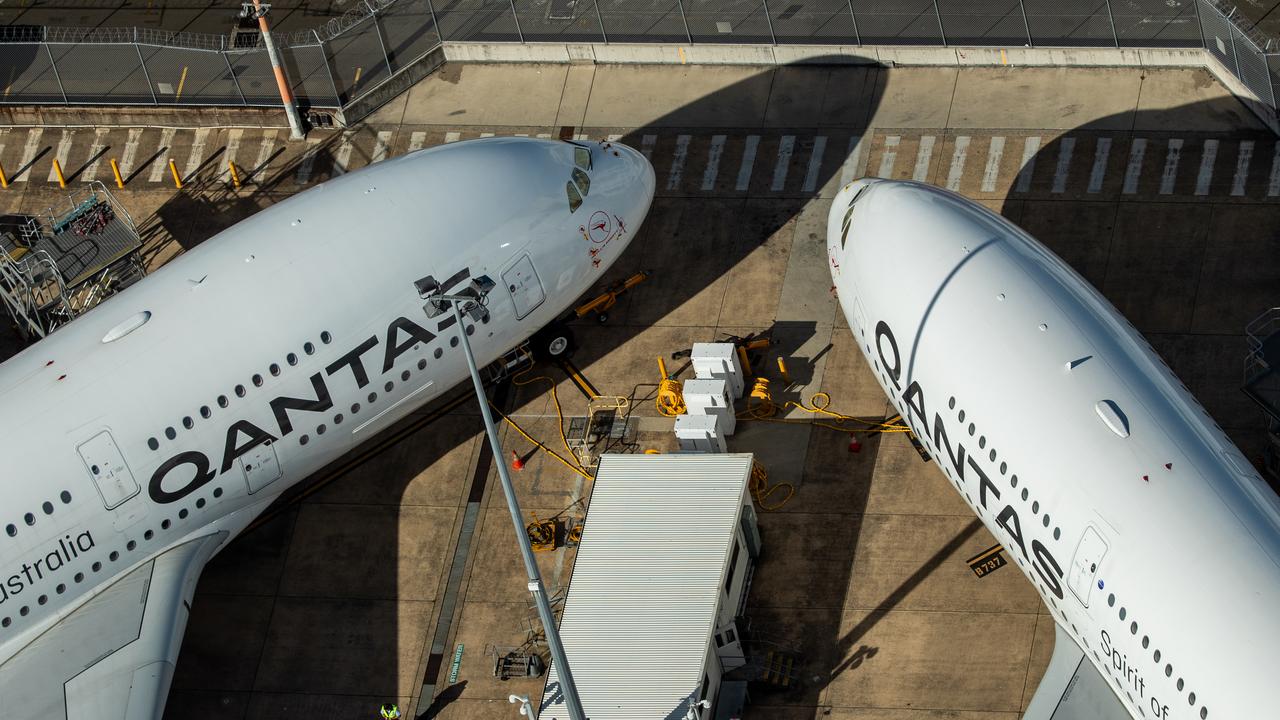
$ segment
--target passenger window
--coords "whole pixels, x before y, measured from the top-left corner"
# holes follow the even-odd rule
[[[581,170],[575,167],[572,172],[572,176],[583,196],[589,195],[591,182],[589,176]]]
[[[572,182],[566,183],[566,190],[571,213],[576,211],[582,204],[583,200],[581,195]]]
[[[589,149],[580,147],[575,147],[574,152],[574,160],[576,166],[584,170],[589,170],[592,168],[591,159],[591,154]]]

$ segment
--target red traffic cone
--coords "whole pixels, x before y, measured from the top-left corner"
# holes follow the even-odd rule
[[[861,443],[857,440],[856,435],[850,433],[850,441],[848,445],[848,451],[851,453],[858,453],[862,448]]]
[[[525,464],[524,462],[516,452],[517,451],[511,450],[512,458],[512,468],[518,471],[523,469]]]

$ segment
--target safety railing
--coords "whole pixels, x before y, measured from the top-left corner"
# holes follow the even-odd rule
[[[771,0],[547,0],[360,0],[350,11],[313,29],[275,35],[295,95],[306,108],[346,108],[416,65],[444,42],[499,42],[865,45],[1114,48],[1199,48],[1214,56],[1274,114],[1280,73],[1280,45],[1260,35],[1235,9],[1216,0],[809,0],[802,4]],[[256,27],[250,25],[222,36],[142,28],[82,28],[0,26],[0,104],[53,104],[273,106],[280,102],[272,71]]]

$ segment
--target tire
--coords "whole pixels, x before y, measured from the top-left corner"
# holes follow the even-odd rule
[[[535,334],[530,342],[533,354],[537,359],[547,361],[558,361],[570,356],[576,347],[576,343],[572,331],[565,325],[558,323],[554,323]]]

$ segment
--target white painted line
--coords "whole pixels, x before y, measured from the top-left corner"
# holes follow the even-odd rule
[[[185,181],[192,178],[199,168],[204,158],[204,150],[208,137],[212,130],[211,128],[198,128],[196,130],[191,150],[182,179]]]
[[[342,140],[335,155],[332,171],[334,177],[347,173],[354,146],[354,131],[348,131],[343,133]]]
[[[1230,194],[1233,196],[1244,196],[1246,189],[1246,184],[1249,167],[1254,148],[1254,141],[1248,140],[1242,140],[1239,145],[1236,170],[1233,178],[1232,187]]]
[[[1052,193],[1059,194],[1064,192],[1069,173],[1070,164],[1076,139],[1072,137],[1062,137],[1059,142],[1060,149],[1051,189]]]
[[[677,137],[676,146],[672,161],[666,186],[666,190],[675,190],[679,187],[683,172],[684,165],[687,158],[690,135],[682,134]]]
[[[547,133],[540,133],[536,135],[536,138],[541,139],[547,139],[551,138],[551,134]]]
[[[220,176],[223,182],[230,182],[230,171],[228,163],[235,163],[239,147],[244,133],[244,129],[239,128],[229,130],[228,135],[228,140],[224,154],[224,166],[221,171]]]
[[[1147,141],[1143,138],[1135,138],[1132,142],[1121,194],[1136,194],[1138,188],[1143,160]]]
[[[959,191],[963,170],[966,160],[967,152],[970,142],[970,137],[966,136],[957,136],[955,140],[953,155],[948,175],[946,187],[950,190],[957,192]]]
[[[89,163],[82,172],[80,177],[83,182],[90,182],[96,179],[97,172],[102,160],[101,155],[105,147],[105,138],[110,129],[101,127],[95,129],[94,139],[89,152]]]
[[[513,137],[527,138],[529,137],[529,133],[516,133]]]
[[[606,141],[612,143],[616,143],[621,140],[623,136],[620,134],[608,134],[606,137]]]
[[[371,158],[370,164],[376,163],[386,159],[389,153],[393,132],[391,131],[379,131],[376,134],[374,147]]]
[[[855,174],[859,172],[859,162],[861,154],[863,136],[855,135],[850,138],[846,157],[842,165],[841,178],[841,188],[853,181]]]
[[[1164,195],[1172,194],[1176,177],[1178,165],[1183,144],[1183,139],[1173,138],[1168,141],[1167,152],[1160,185],[1159,194]]]
[[[802,192],[813,192],[816,188],[816,183],[819,175],[827,141],[827,136],[817,136],[814,141],[814,145],[802,187]]]
[[[421,149],[425,143],[427,133],[422,131],[416,131],[411,133],[408,152],[414,152]]]
[[[701,190],[706,191],[713,190],[717,178],[720,161],[723,154],[724,145],[726,141],[726,135],[713,135],[708,153],[708,158],[701,184]]]
[[[1273,197],[1280,196],[1280,142],[1277,142],[1274,149],[1273,159],[1269,179],[1267,197]]]
[[[1099,138],[1096,147],[1094,160],[1086,192],[1095,194],[1100,192],[1104,180],[1112,142],[1111,138]]]
[[[932,151],[935,143],[935,136],[926,135],[921,137],[912,179],[918,182],[923,182],[927,181],[931,162]]]
[[[1218,149],[1219,141],[1215,139],[1206,139],[1204,143],[1200,166],[1198,171],[1195,195],[1202,196],[1208,194],[1213,172],[1213,167]]]
[[[317,138],[307,140],[307,147],[299,164],[295,177],[295,182],[300,185],[308,184],[318,152],[318,147],[321,141]]]
[[[884,144],[884,149],[879,170],[878,177],[886,179],[891,178],[896,158],[896,149],[900,142],[900,136],[886,136]]]
[[[267,166],[271,159],[278,131],[274,129],[264,131],[259,153],[255,164],[250,173],[253,177],[261,178],[265,176],[267,172]]]
[[[22,158],[18,169],[21,174],[12,180],[19,182],[27,182],[31,173],[28,167],[33,161],[39,149],[40,141],[44,131],[43,128],[34,128],[29,131]],[[26,172],[21,172],[23,168],[27,168]]]
[[[991,137],[981,188],[982,192],[995,192],[1005,143],[1005,138],[1001,136]]]
[[[795,135],[786,135],[781,138],[776,162],[770,187],[771,191],[778,192],[784,189],[790,163],[794,151]]]
[[[758,135],[750,135],[746,137],[744,151],[734,190],[740,191],[744,191],[748,189],[753,166],[760,138]]]
[[[461,136],[459,132],[447,132],[445,136],[445,143],[451,143],[459,141]]]
[[[62,168],[64,176],[72,171],[67,168],[68,158],[74,136],[74,131],[69,129],[63,129],[55,152],[55,156],[59,164]],[[57,175],[51,162],[48,177],[48,182],[57,182]]]
[[[1015,190],[1024,193],[1030,191],[1035,164],[1035,159],[1041,144],[1041,137],[1033,136],[1025,139],[1020,169],[1016,179]]]
[[[157,147],[157,153],[152,161],[151,170],[148,176],[148,182],[154,183],[160,182],[168,171],[168,162],[172,154],[172,146],[176,133],[176,128],[164,128]]]
[[[118,164],[122,179],[127,179],[135,161],[136,155],[143,129],[139,128],[129,129],[122,157]]]
[[[480,133],[479,137],[482,138],[487,138],[494,137],[496,133],[489,132],[485,132],[487,133]]]
[[[656,135],[648,134],[643,136],[641,151],[646,158],[652,162],[652,156],[654,148],[656,144]]]
[[[573,136],[574,141],[585,141],[589,140],[588,135],[584,133],[578,133]]]

